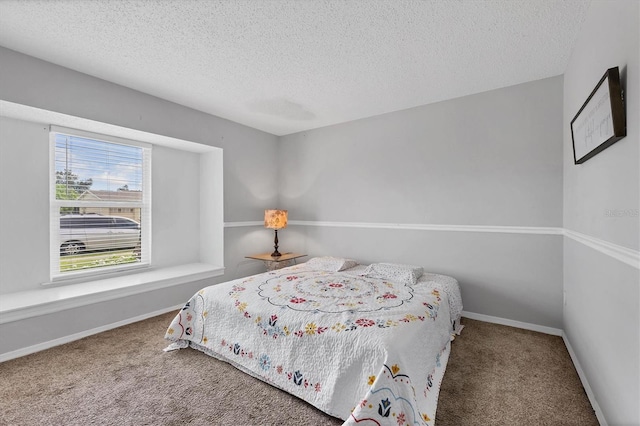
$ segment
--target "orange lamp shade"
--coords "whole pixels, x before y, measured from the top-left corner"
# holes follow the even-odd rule
[[[271,229],[279,229],[286,228],[287,222],[288,210],[273,210],[265,210],[264,223],[264,227]]]

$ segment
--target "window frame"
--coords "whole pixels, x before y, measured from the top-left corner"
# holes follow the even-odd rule
[[[152,144],[113,136],[51,125],[49,129],[49,146],[50,150],[49,161],[50,168],[49,173],[50,263],[50,279],[52,283],[66,281],[74,282],[81,278],[127,273],[128,271],[137,272],[141,269],[148,269],[152,263],[152,242],[151,238],[152,222],[152,204],[151,200],[152,190]],[[56,199],[56,135],[74,136],[109,143],[142,148],[143,157],[142,188],[142,198],[141,202],[131,201],[96,201],[60,200]],[[140,225],[141,241],[141,258],[139,262],[62,272],[60,270],[60,211],[61,207],[93,207],[133,209],[140,208],[141,221]]]

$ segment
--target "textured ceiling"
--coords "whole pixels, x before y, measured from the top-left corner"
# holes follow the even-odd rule
[[[584,0],[453,0],[407,1],[344,0],[222,1],[191,0],[17,1],[1,0],[0,5],[0,45],[57,64],[190,107],[278,135],[283,135],[563,74],[589,2]]]

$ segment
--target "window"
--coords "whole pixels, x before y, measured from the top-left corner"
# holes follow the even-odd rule
[[[50,202],[51,260],[51,279],[57,279],[131,268],[150,264],[151,196],[150,180],[151,147],[147,144],[75,130],[52,127],[50,132],[51,150]]]

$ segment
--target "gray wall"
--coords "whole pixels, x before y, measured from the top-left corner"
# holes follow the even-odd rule
[[[638,250],[640,222],[637,213],[640,193],[639,104],[640,100],[639,25],[639,3],[635,1],[593,1],[566,70],[564,88],[564,227],[621,246]],[[564,287],[568,298],[564,311],[564,329],[607,422],[613,425],[640,424],[640,370],[640,335],[639,292],[640,278],[638,269],[568,239],[564,247]],[[569,123],[606,70],[616,66],[620,67],[626,102],[627,136],[581,165],[574,165]],[[623,212],[620,216],[606,214],[608,209]]]
[[[293,226],[281,233],[283,243],[312,255],[337,254],[368,262],[384,260],[420,264],[436,272],[448,273],[460,279],[466,311],[558,328],[562,327],[562,236],[544,234],[543,227],[562,227],[562,76],[498,90],[282,137],[280,151],[280,205],[290,210],[290,219],[316,222],[339,221],[352,223],[346,228]],[[359,228],[363,223],[463,225],[538,227],[543,234],[407,230]]]
[[[2,191],[2,200],[0,204],[0,294],[39,288],[41,284],[49,281],[49,228],[50,224],[49,213],[49,131],[48,126],[0,117],[0,187]]]
[[[263,209],[277,205],[277,173],[273,165],[277,160],[278,138],[272,135],[166,101],[0,47],[1,76],[0,81],[0,99],[7,101],[124,127],[224,148],[224,210],[225,222],[259,220],[263,215]],[[11,162],[3,155],[21,153],[22,157],[14,160],[26,178],[27,189],[34,191],[26,198],[15,177],[0,174],[0,187],[3,194],[0,225],[0,290],[17,291],[22,284],[27,290],[38,286],[47,272],[40,267],[48,264],[48,246],[38,245],[34,254],[38,260],[37,272],[26,269],[17,272],[13,265],[23,265],[28,242],[17,242],[18,251],[11,247],[16,238],[7,238],[14,220],[20,220],[18,210],[27,201],[28,207],[44,213],[33,215],[32,231],[42,231],[48,237],[48,191],[33,178],[48,172],[48,149],[45,142],[42,148],[38,147],[44,130],[42,124],[3,119],[0,146],[4,166]],[[128,303],[118,300],[97,304],[90,308],[92,317],[100,321],[77,321],[78,308],[39,318],[0,325],[0,354],[48,341],[78,332],[136,317],[143,313],[153,312],[183,303],[201,286],[202,281],[126,298]],[[234,228],[225,233],[225,275],[217,278],[216,282],[261,271],[262,264],[244,262],[243,255],[268,248],[270,233],[258,233],[252,228]],[[154,225],[171,234],[159,237],[175,241],[175,232],[180,232],[162,212],[154,212]],[[9,338],[21,325],[29,326],[30,333],[23,333],[19,339]],[[171,150],[162,148],[157,150],[161,156],[159,165],[165,163]],[[160,260],[171,265],[172,255],[160,252]],[[193,255],[193,251],[186,250],[177,255],[183,260]],[[187,227],[185,235],[193,235],[193,229]],[[164,204],[166,214],[170,214],[170,208]],[[23,138],[14,137],[17,131]],[[172,203],[170,198],[162,202]]]
[[[289,208],[297,220],[308,220],[478,225],[562,226],[562,180],[561,144],[562,76],[503,89],[282,137],[280,177],[281,202]]]

